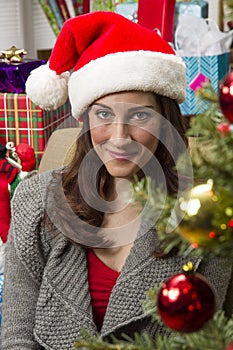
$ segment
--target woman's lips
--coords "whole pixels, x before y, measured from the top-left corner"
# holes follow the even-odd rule
[[[117,152],[108,150],[109,154],[111,157],[112,158],[118,160],[130,160],[136,156],[137,152],[130,152],[132,153],[126,152]]]

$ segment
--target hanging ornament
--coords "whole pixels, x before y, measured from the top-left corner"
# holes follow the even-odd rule
[[[166,325],[172,329],[177,331],[186,333],[195,332],[201,329],[207,321],[213,317],[215,310],[215,295],[212,288],[204,276],[193,271],[192,263],[189,263],[183,267],[184,272],[173,276],[163,283],[158,294],[157,307],[161,318]]]
[[[233,122],[233,71],[232,71],[224,78],[220,84],[219,89],[219,104],[223,114],[232,124]]]
[[[233,343],[231,344],[229,344],[225,350],[233,350]]]
[[[217,127],[218,132],[223,135],[226,136],[226,135],[230,135],[233,131],[233,124],[227,123],[220,123]]]
[[[229,228],[233,229],[233,219],[231,219],[230,221],[229,219],[228,226]]]
[[[214,189],[212,180],[208,180],[206,183],[196,186],[183,197],[179,199],[179,204],[177,209],[177,213],[180,219],[179,230],[180,234],[188,240],[195,248],[199,247],[212,249],[226,242],[233,242],[233,228],[230,227],[229,223],[233,217],[233,208],[232,195],[228,193],[225,189],[222,189],[217,195]]]

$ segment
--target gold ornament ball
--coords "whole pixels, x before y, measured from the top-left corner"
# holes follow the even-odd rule
[[[179,228],[180,234],[184,236],[188,241],[192,243],[194,247],[207,247],[216,246],[219,242],[217,235],[216,230],[213,224],[213,221],[216,210],[218,210],[219,203],[218,202],[219,200],[215,194],[212,187],[213,185],[212,181],[208,181],[207,183],[199,185],[191,189],[187,194],[188,195],[180,199],[178,209],[178,213],[180,220]]]

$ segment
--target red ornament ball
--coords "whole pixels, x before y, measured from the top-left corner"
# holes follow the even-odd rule
[[[233,122],[233,71],[232,71],[224,77],[224,78],[220,84],[219,89],[219,104],[223,114],[232,124]]]
[[[196,273],[191,274],[187,273],[182,273],[175,275],[162,284],[162,286],[158,294],[157,307],[161,318],[168,327],[176,331],[188,333],[197,331],[202,328],[205,323],[213,317],[215,310],[215,295],[211,287],[205,277],[200,274]]]
[[[229,123],[220,123],[217,127],[218,132],[221,134],[226,135],[230,134],[231,130],[230,125]]]
[[[229,344],[225,350],[233,350],[233,343],[231,344]]]

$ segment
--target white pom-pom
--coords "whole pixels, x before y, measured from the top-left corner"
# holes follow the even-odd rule
[[[56,109],[65,103],[68,97],[68,81],[70,76],[69,72],[65,72],[59,75],[54,71],[49,68],[48,64],[39,67],[33,70],[28,78],[26,82],[26,92],[28,96],[35,104],[39,105],[42,109],[47,110],[54,110]]]

